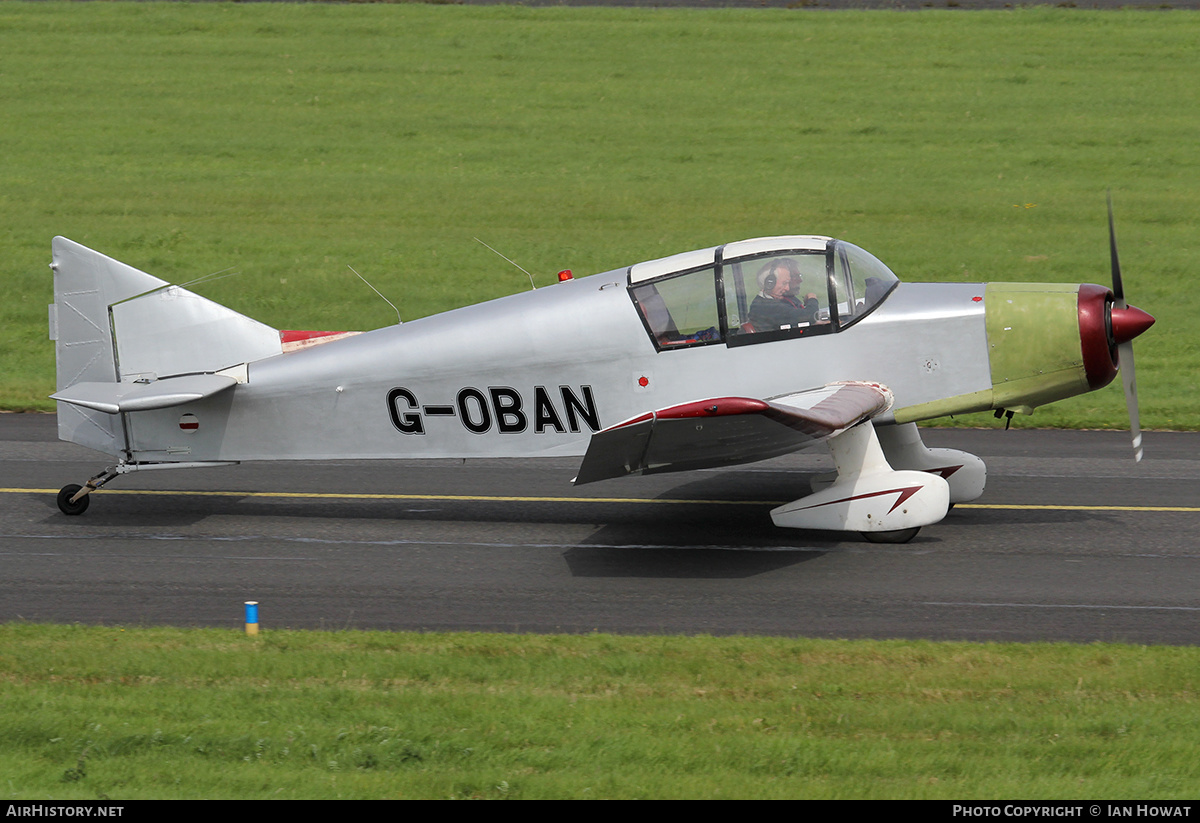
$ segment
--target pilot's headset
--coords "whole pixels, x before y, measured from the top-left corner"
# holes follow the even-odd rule
[[[793,289],[797,288],[802,279],[798,268],[793,261],[787,258],[776,258],[764,266],[757,275],[757,281],[760,292],[764,297],[769,297],[777,282],[777,277],[775,273],[778,269],[783,268],[787,270],[791,276],[791,284]]]
[[[775,272],[777,265],[777,261],[773,260],[764,265],[757,274],[757,284],[761,295],[765,297],[769,297],[776,284],[777,278]]]

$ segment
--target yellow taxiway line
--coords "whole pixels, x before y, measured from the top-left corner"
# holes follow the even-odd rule
[[[106,495],[130,495],[306,499],[478,502],[606,503],[610,504],[657,503],[667,504],[776,506],[788,501],[695,499],[590,497],[420,494],[399,494],[210,491],[102,489],[92,493]],[[1170,506],[1049,505],[1039,504],[986,504],[965,503],[955,505],[959,509],[1036,510],[1117,512],[1162,512],[1191,513],[1200,512],[1200,507]],[[0,494],[58,494],[58,489],[0,488]]]

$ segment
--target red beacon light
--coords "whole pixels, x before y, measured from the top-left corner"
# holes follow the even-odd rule
[[[573,279],[571,270],[568,269],[559,271],[557,276],[559,282],[565,282]]]

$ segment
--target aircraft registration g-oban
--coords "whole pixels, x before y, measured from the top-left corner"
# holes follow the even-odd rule
[[[74,516],[88,508],[89,493],[125,472],[231,464],[241,461],[286,460],[582,456],[577,485],[621,476],[735,465],[828,444],[837,471],[814,480],[812,493],[770,512],[777,526],[861,533],[874,542],[902,542],[944,517],[952,504],[978,498],[987,478],[983,460],[962,451],[925,448],[915,422],[954,414],[1021,411],[1107,385],[1122,362],[1139,458],[1131,342],[1155,320],[1124,301],[1113,241],[1113,285],[1001,283],[905,284],[873,255],[847,242],[820,236],[777,236],[728,243],[576,279],[565,272],[554,285],[364,333],[281,331],[61,237],[53,239],[54,302],[50,307],[51,338],[55,340],[59,437],[114,457],[116,462],[81,485],[66,485],[58,495],[59,509]]]

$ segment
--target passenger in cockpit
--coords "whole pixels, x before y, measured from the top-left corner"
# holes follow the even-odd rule
[[[782,256],[767,263],[758,273],[757,281],[760,291],[751,304],[748,316],[749,323],[755,331],[766,331],[792,327],[813,322],[820,307],[815,293],[808,293],[803,301],[798,297],[803,278],[796,261]]]

